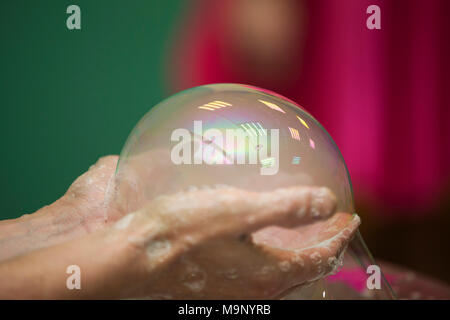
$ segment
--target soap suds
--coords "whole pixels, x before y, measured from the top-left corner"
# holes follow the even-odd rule
[[[116,222],[114,226],[117,229],[124,229],[128,227],[130,223],[133,219],[134,218],[134,214],[128,214]]]
[[[160,262],[170,253],[172,246],[170,241],[166,240],[161,240],[159,241],[155,241],[150,243],[147,247],[147,256],[152,263]]]

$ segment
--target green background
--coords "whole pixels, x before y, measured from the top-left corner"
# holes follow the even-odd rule
[[[0,94],[1,116],[0,120],[2,153],[1,160],[1,200],[0,219],[17,217],[25,213],[31,213],[61,196],[72,182],[101,156],[119,153],[130,131],[141,117],[155,104],[168,95],[166,75],[171,42],[183,5],[180,0],[148,1],[129,1],[95,0],[79,1],[43,0],[35,1],[13,0],[0,3],[1,25]],[[71,3],[81,7],[81,30],[68,30],[66,26],[66,9]]]

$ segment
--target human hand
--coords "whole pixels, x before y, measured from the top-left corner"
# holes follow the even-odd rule
[[[17,219],[0,221],[0,261],[38,249],[54,245],[82,236],[100,229],[121,217],[120,213],[105,205],[105,198],[107,194],[108,187],[112,181],[119,156],[107,156],[101,158],[83,174],[75,180],[64,195],[56,201],[32,214],[26,214]]]
[[[124,214],[104,205],[107,187],[114,174],[117,157],[101,158],[87,173],[76,180],[62,198],[39,213],[41,218],[51,215],[64,225],[67,220],[56,215],[60,208],[64,216],[73,211],[78,219],[66,232],[52,239],[56,242],[68,241],[67,245],[57,246],[42,252],[37,251],[34,258],[43,254],[54,261],[67,262],[66,251],[71,252],[71,263],[83,264],[83,270],[92,270],[89,282],[95,290],[86,290],[83,297],[97,298],[101,297],[200,298],[273,298],[291,287],[313,281],[332,271],[337,265],[339,258],[359,224],[359,217],[340,212],[331,217],[335,208],[335,199],[329,190],[324,188],[298,187],[278,189],[272,192],[258,193],[230,188],[218,190],[197,190],[158,198],[140,210],[125,216],[112,227],[106,227]],[[98,283],[99,278],[104,278],[105,274],[110,274],[114,290],[104,290],[110,287]],[[98,256],[100,251],[110,253],[102,260],[90,260],[87,256]],[[105,250],[112,242],[121,252]],[[78,241],[69,240],[90,233]],[[65,296],[66,292],[59,292],[55,297]],[[111,269],[110,262],[118,267]],[[280,224],[290,228],[275,227]],[[50,292],[46,297],[53,297]]]
[[[184,299],[248,299],[275,298],[290,288],[311,282],[332,272],[339,264],[339,259],[359,225],[359,216],[343,213],[334,214],[335,198],[327,188],[299,187],[290,187],[263,193],[251,192],[233,188],[227,188],[182,192],[169,196],[159,197],[137,212],[129,214],[116,223],[114,228],[120,232],[122,241],[127,242],[137,255],[126,269],[131,270],[134,281],[122,294],[126,297],[138,297]]]

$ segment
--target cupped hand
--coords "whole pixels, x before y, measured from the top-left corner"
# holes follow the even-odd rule
[[[135,280],[123,293],[126,297],[139,297],[185,299],[251,299],[274,298],[293,287],[314,281],[330,273],[339,265],[340,257],[359,225],[359,217],[345,213],[333,214],[336,206],[335,196],[327,188],[303,187],[280,188],[270,192],[252,192],[228,187],[218,189],[197,190],[159,197],[137,212],[129,214],[117,222],[113,228],[121,231],[121,239],[128,242],[137,253],[137,258],[132,262],[140,272],[134,272]]]
[[[53,260],[51,267],[68,262],[83,265],[82,270],[91,270],[84,297],[95,298],[170,298],[177,299],[194,298],[213,299],[217,298],[238,299],[274,298],[293,287],[314,281],[328,274],[338,267],[341,256],[360,223],[358,216],[345,213],[335,213],[336,199],[329,189],[321,187],[292,187],[276,189],[270,192],[254,192],[228,187],[181,192],[156,198],[138,211],[127,214],[106,204],[111,191],[118,156],[108,156],[101,159],[74,182],[63,197],[51,205],[19,220],[24,224],[29,241],[16,242],[16,251],[2,249],[0,240],[0,256],[12,257],[21,254],[22,258],[12,262],[15,268],[29,261]],[[49,293],[45,297],[66,296],[64,291],[53,294]],[[120,249],[120,253],[110,248],[112,244]],[[88,290],[95,287],[93,293]]]

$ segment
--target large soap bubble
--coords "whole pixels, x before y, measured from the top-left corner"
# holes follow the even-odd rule
[[[227,186],[258,192],[264,192],[292,186],[306,186],[326,188],[336,196],[336,212],[354,214],[354,207],[351,181],[343,157],[329,134],[312,116],[296,103],[273,92],[251,86],[234,84],[212,84],[189,89],[174,95],[155,106],[141,119],[131,133],[121,153],[116,173],[116,186],[113,202],[123,212],[133,212],[142,208],[158,197],[194,190],[210,189],[218,192]],[[381,289],[370,290],[366,288],[366,267],[373,262],[358,232],[351,246],[351,255],[344,256],[343,252],[335,262],[334,276],[328,277],[329,273],[310,281],[313,285],[299,284],[298,289],[293,288],[277,296],[288,298],[338,298],[391,297],[391,291],[383,278]],[[299,241],[312,244],[320,238],[313,230],[321,231],[319,226],[305,233]],[[354,286],[356,277],[360,283],[359,290]],[[282,249],[296,249],[291,246]],[[200,297],[193,293],[194,298]]]

